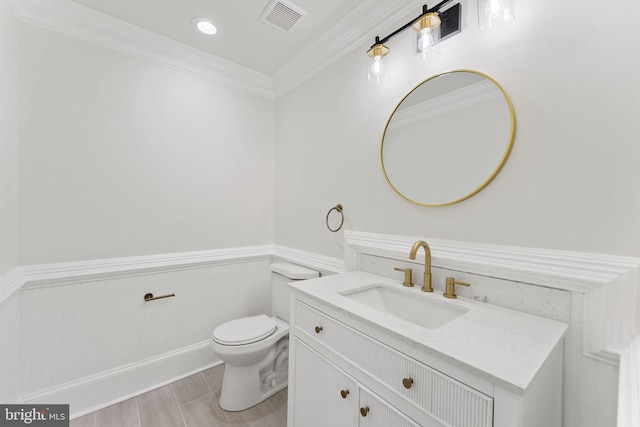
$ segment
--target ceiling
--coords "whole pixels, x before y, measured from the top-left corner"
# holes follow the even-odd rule
[[[263,74],[271,76],[292,58],[296,56],[365,0],[282,0],[283,4],[291,3],[307,13],[288,33],[259,20],[260,15],[271,0],[77,0],[72,0],[73,2],[142,28]],[[209,17],[218,29],[217,35],[209,36],[197,32],[190,22],[196,16]]]
[[[259,19],[272,0],[8,0],[17,18],[25,22],[124,53],[145,59],[263,97],[275,99],[292,90],[354,49],[361,49],[363,53],[378,34],[391,32],[397,24],[413,17],[422,6],[422,0],[276,0],[286,6],[302,10],[304,16],[288,33]],[[191,22],[197,16],[209,17],[219,30],[214,36],[206,36],[196,31]]]

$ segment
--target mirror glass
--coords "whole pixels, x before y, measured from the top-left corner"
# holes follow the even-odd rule
[[[456,70],[431,77],[420,84],[404,97],[390,116],[383,135],[381,150],[382,168],[389,183],[398,194],[417,205],[436,206],[453,204],[469,198],[484,188],[497,175],[507,159],[512,147],[515,134],[515,117],[511,102],[500,85],[490,77],[480,72],[469,70]]]

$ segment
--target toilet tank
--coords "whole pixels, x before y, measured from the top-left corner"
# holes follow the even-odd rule
[[[283,320],[289,323],[290,305],[290,292],[287,284],[294,281],[304,280],[319,277],[319,272],[311,269],[287,262],[275,263],[271,264],[272,298],[272,303],[273,315],[278,317]]]

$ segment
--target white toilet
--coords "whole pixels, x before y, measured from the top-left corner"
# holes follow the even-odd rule
[[[287,283],[298,280],[304,280],[320,276],[318,272],[304,267],[289,263],[273,263],[271,269],[273,318],[264,314],[227,321],[214,329],[211,340],[211,346],[218,357],[226,363],[219,405],[227,411],[238,411],[246,409],[259,403],[287,386],[288,372],[289,298]]]

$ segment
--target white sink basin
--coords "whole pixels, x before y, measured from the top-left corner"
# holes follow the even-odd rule
[[[379,284],[342,293],[345,297],[426,328],[431,329],[437,328],[466,313],[468,309],[461,307],[455,306],[445,301],[434,300],[433,295],[427,295],[404,289],[395,288]]]

